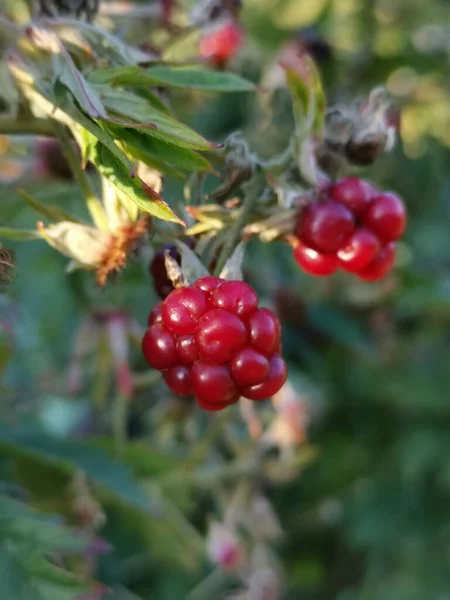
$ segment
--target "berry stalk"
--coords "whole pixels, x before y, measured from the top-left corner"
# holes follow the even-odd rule
[[[238,216],[230,231],[217,260],[215,271],[216,276],[219,276],[225,264],[230,257],[241,238],[242,232],[246,225],[247,221],[265,186],[266,183],[263,171],[259,170],[248,183],[242,186],[245,193],[244,200]]]

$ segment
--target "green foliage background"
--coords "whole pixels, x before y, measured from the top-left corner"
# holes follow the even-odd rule
[[[329,102],[351,99],[384,82],[402,109],[401,143],[374,167],[356,172],[403,196],[408,207],[409,223],[394,276],[377,286],[363,285],[344,275],[323,282],[299,273],[287,248],[279,243],[264,245],[252,241],[245,262],[248,279],[266,300],[282,306],[284,350],[293,382],[310,400],[312,416],[308,439],[318,453],[295,481],[265,489],[287,533],[276,547],[286,574],[286,600],[445,600],[450,590],[450,241],[449,235],[450,145],[448,7],[445,1],[399,0],[244,0],[243,22],[248,34],[246,49],[232,67],[257,83],[279,47],[300,27],[310,27],[332,45],[332,56],[320,65]],[[97,290],[89,273],[64,274],[66,260],[40,241],[29,245],[10,243],[18,269],[6,295],[0,295],[0,366],[6,362],[1,383],[0,480],[27,488],[32,504],[46,512],[66,514],[63,492],[73,472],[82,467],[93,480],[109,520],[100,533],[115,549],[101,558],[99,578],[125,600],[124,587],[142,599],[173,600],[184,597],[211,570],[203,556],[204,513],[214,514],[215,506],[204,489],[191,490],[184,480],[164,492],[164,516],[158,517],[159,480],[178,467],[182,459],[181,444],[168,443],[173,426],[156,401],[165,393],[159,386],[140,392],[131,409],[130,432],[137,433],[120,462],[111,457],[111,442],[99,431],[92,442],[62,440],[95,399],[88,384],[78,398],[67,398],[64,383],[76,329],[91,310],[112,308],[129,310],[142,325],[156,299],[144,260],[137,259],[104,291]],[[273,115],[256,94],[208,95],[196,92],[174,95],[175,113],[207,138],[220,141],[233,130],[242,129],[256,152],[269,157],[283,149],[292,126],[290,100],[283,90],[272,98]],[[32,182],[29,187],[41,202],[79,211],[79,192],[70,184]],[[2,183],[0,221],[22,227],[34,227],[35,217],[12,188]],[[174,207],[181,197],[182,184],[168,179],[164,197]],[[99,364],[86,364],[88,381],[98,381]],[[137,347],[132,356],[136,371],[145,369]],[[109,407],[115,392],[109,383],[102,400]],[[26,595],[22,600],[52,599],[48,594]],[[148,492],[155,500],[155,515],[147,505]],[[126,36],[136,35],[131,24],[122,26]],[[8,565],[0,548],[0,574]]]

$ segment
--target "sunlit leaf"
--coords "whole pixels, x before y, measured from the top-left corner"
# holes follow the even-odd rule
[[[155,137],[151,134],[145,132],[115,127],[110,129],[114,132],[118,139],[127,144],[127,148],[139,150],[139,159],[146,157],[151,161],[155,161],[165,164],[170,167],[180,168],[190,171],[208,171],[213,172],[214,170],[210,163],[202,156],[196,152],[187,148],[184,148]]]
[[[119,91],[107,86],[100,86],[103,102],[108,110],[123,116],[136,122],[136,129],[139,129],[140,124],[153,123],[157,128],[147,130],[149,135],[159,138],[182,147],[194,149],[207,150],[216,145],[208,141],[191,129],[153,106],[143,98],[129,92],[123,91]]]
[[[322,129],[324,119],[326,100],[319,73],[313,59],[306,53],[299,56],[295,55],[288,61],[282,64],[286,72],[286,79],[293,100],[294,108],[294,114],[298,128],[313,133],[320,133]]]
[[[155,66],[144,70],[137,67],[126,67],[96,71],[90,75],[90,79],[98,83],[110,83],[114,85],[126,85],[130,87],[155,86],[160,85],[196,89],[214,92],[243,92],[256,91],[254,84],[233,73],[214,71],[202,68],[189,66]]]
[[[178,223],[184,225],[184,223],[172,210],[155,191],[145,184],[142,180],[137,177],[132,178],[121,162],[102,144],[97,144],[91,148],[90,158],[103,176],[122,193],[124,194],[143,211],[163,220]]]

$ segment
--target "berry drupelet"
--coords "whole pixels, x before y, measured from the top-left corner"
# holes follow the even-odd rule
[[[235,403],[242,396],[252,400],[262,400],[270,397],[280,389],[286,380],[287,372],[285,363],[281,356],[281,334],[278,319],[272,311],[258,307],[258,296],[248,283],[240,281],[228,281],[212,276],[207,276],[198,280],[191,286],[177,288],[162,302],[156,305],[150,313],[147,330],[142,341],[143,354],[150,366],[163,372],[166,384],[176,394],[182,396],[194,395],[199,406],[208,411],[217,411]]]

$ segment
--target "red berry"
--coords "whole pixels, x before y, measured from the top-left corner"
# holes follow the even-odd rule
[[[160,302],[154,306],[149,315],[148,320],[148,326],[150,327],[155,324],[162,323],[162,303]]]
[[[338,263],[334,255],[330,254],[322,254],[313,249],[306,246],[299,240],[293,251],[294,259],[301,268],[308,273],[317,276],[326,276],[335,272],[338,266]]]
[[[210,300],[210,304],[214,306],[228,311],[236,315],[242,319],[246,319],[258,307],[258,297],[254,290],[247,283],[240,281],[224,281],[211,295]]]
[[[341,248],[337,254],[341,267],[345,270],[353,273],[360,271],[366,267],[369,263],[375,259],[380,248],[379,238],[369,229],[359,228],[352,235]]]
[[[363,214],[368,208],[370,203],[377,193],[376,188],[369,183],[357,177],[347,177],[337,182],[331,189],[331,197],[334,201],[347,207],[354,215],[359,216]]]
[[[269,398],[279,391],[285,382],[287,377],[287,368],[285,363],[281,356],[275,353],[269,360],[270,368],[268,377],[261,383],[243,388],[241,391],[243,396],[251,400],[263,400]]]
[[[212,412],[216,412],[222,410],[235,403],[239,399],[240,395],[237,395],[234,399],[229,402],[221,403],[211,403],[199,398],[196,399],[198,406],[204,410]]]
[[[393,241],[381,248],[381,249],[375,259],[366,267],[361,271],[357,273],[357,276],[365,281],[370,282],[376,281],[383,278],[391,270],[395,260],[396,254],[396,245]]]
[[[181,335],[194,333],[198,321],[207,308],[206,295],[202,290],[192,287],[183,287],[175,290],[167,297],[162,306],[162,315],[165,328],[171,333]]]
[[[175,363],[176,359],[175,341],[171,334],[163,329],[162,325],[154,325],[146,331],[142,341],[142,352],[149,365],[155,369],[160,370],[167,369]]]
[[[253,313],[249,319],[248,325],[250,333],[250,343],[253,348],[260,352],[265,356],[270,356],[279,350],[281,334],[279,321],[276,316],[271,310],[264,308],[260,308]]]
[[[179,361],[183,364],[188,365],[192,365],[199,357],[199,352],[197,344],[194,335],[190,334],[187,335],[179,336],[176,341],[176,350]]]
[[[384,241],[394,241],[401,237],[405,230],[406,226],[406,210],[403,201],[396,195],[390,192],[386,192],[377,196],[372,202],[363,219],[364,225],[375,233],[378,237]]]
[[[209,311],[200,319],[196,333],[196,339],[201,355],[209,362],[220,364],[230,360],[235,353],[244,346],[247,340],[247,332],[244,323],[237,317],[231,313],[221,309],[213,309]]]
[[[245,347],[232,358],[230,365],[233,378],[238,386],[246,386],[258,384],[268,378],[269,372],[269,362],[267,358],[252,348],[250,347]]]
[[[167,370],[164,375],[164,379],[168,387],[175,393],[180,396],[185,397],[192,394],[191,373],[191,369],[183,365],[176,365]]]
[[[236,54],[243,41],[243,33],[237,24],[233,20],[215,31],[205,33],[199,43],[199,54],[204,58],[208,59],[217,64],[222,64]]]
[[[345,206],[331,201],[324,201],[322,202],[316,202],[309,206],[303,211],[300,222],[297,228],[297,235],[305,245],[314,249],[322,253],[333,253],[337,251],[354,230],[355,225],[353,215]]]
[[[220,405],[222,409],[224,404],[225,405],[236,400],[237,390],[228,368],[222,365],[213,365],[202,362],[198,362],[192,367],[191,374],[192,386],[193,392],[198,402],[213,406]]]
[[[200,278],[193,285],[208,294],[215,290],[216,288],[224,282],[224,280],[220,278],[211,275]]]

